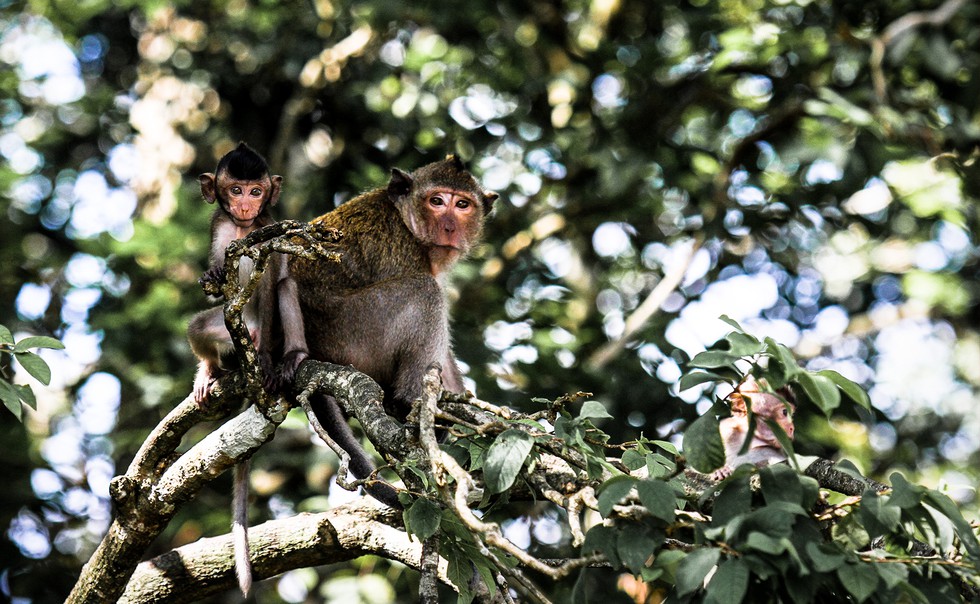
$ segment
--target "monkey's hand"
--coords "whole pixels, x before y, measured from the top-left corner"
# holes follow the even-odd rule
[[[733,473],[734,469],[731,465],[726,465],[716,470],[710,474],[711,480],[718,482],[722,481]]]
[[[210,296],[221,296],[221,286],[225,283],[226,273],[224,267],[220,266],[213,266],[204,272],[199,281],[204,293]]]

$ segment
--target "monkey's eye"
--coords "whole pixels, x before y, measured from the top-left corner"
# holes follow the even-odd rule
[[[782,416],[785,417],[789,416],[789,410],[785,408],[783,408],[782,411]]]
[[[457,200],[456,207],[460,209],[465,209],[469,207],[470,207],[471,203],[470,201],[465,199],[462,199],[458,201]]]
[[[251,190],[250,194],[253,196],[257,197],[262,195],[263,193],[262,189],[258,187],[256,187]]]
[[[237,186],[233,186],[230,190],[232,194],[237,195],[241,195],[243,191],[241,187]]]
[[[442,197],[438,195],[433,195],[435,196],[430,197],[429,201],[430,205],[435,206],[440,206],[444,205],[445,201]]]

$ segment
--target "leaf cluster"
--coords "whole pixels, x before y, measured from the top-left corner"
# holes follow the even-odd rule
[[[51,371],[46,361],[30,350],[42,348],[61,350],[65,345],[57,339],[45,336],[30,336],[15,342],[13,336],[7,327],[0,325],[0,367],[6,367],[5,356],[10,355],[31,376],[45,386],[50,383]],[[31,386],[12,384],[5,371],[0,380],[0,399],[8,410],[20,421],[23,417],[23,404],[36,410],[38,405]]]
[[[710,470],[725,462],[714,409],[692,424],[684,436],[683,456],[671,443],[643,438],[617,446],[594,422],[611,418],[599,402],[586,401],[574,416],[565,401],[551,404],[545,413],[527,417],[507,409],[482,431],[453,426],[454,442],[444,446],[484,488],[479,506],[485,515],[497,506],[530,493],[563,508],[573,537],[564,562],[565,568],[593,561],[618,573],[629,574],[680,602],[852,601],[857,602],[957,602],[979,592],[980,549],[975,532],[946,494],[907,482],[900,474],[891,475],[891,485],[854,492],[844,482],[823,484],[807,473],[807,459],[760,468],[742,467],[720,485],[683,466]],[[866,408],[869,399],[860,387],[835,372],[809,372],[798,366],[790,350],[769,338],[760,341],[726,318],[733,330],[724,340],[726,348],[696,355],[682,383],[688,387],[715,382],[739,382],[748,371],[780,388],[794,383],[828,419],[845,399]],[[528,561],[517,566],[514,557],[460,520],[459,511],[434,495],[417,498],[405,512],[406,527],[420,539],[439,538],[439,552],[450,561],[450,577],[466,602],[474,596],[467,586],[475,571],[491,586],[500,573],[517,573]],[[548,493],[533,476],[556,456],[573,469],[576,481],[565,486],[561,498]],[[572,591],[572,602],[585,602],[597,569],[582,568]],[[580,501],[595,517],[578,540],[582,508]],[[834,470],[840,475],[857,474],[846,462]]]

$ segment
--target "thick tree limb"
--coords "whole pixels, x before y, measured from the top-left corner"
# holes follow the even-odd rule
[[[229,421],[184,454],[177,457],[174,452],[182,436],[193,423],[192,419],[203,420],[207,415],[188,397],[152,433],[125,475],[117,477],[110,483],[110,495],[115,503],[117,512],[108,532],[88,563],[84,566],[80,577],[66,603],[115,601],[122,593],[127,581],[147,548],[166,526],[183,503],[194,497],[203,485],[224,471],[245,459],[273,436],[277,423],[251,408]],[[224,407],[227,399],[243,400],[242,380],[236,376],[211,393],[217,407]],[[269,406],[270,414],[280,422],[285,418],[287,408],[273,404]]]
[[[313,360],[305,360],[298,369],[294,381],[298,396],[308,396],[315,391],[332,395],[348,415],[358,419],[365,433],[382,456],[404,460],[417,457],[418,449],[413,431],[386,413],[383,406],[383,391],[372,379],[352,368]]]
[[[370,498],[364,498],[319,514],[302,514],[286,519],[267,522],[251,528],[253,573],[256,579],[268,578],[292,569],[348,561],[367,554],[373,554],[397,561],[413,568],[419,568],[422,555],[422,545],[397,528],[400,518],[400,512],[374,504]],[[139,565],[120,601],[124,603],[153,602],[164,603],[192,602],[235,587],[232,541],[228,534],[220,537],[206,538],[173,550]],[[441,575],[445,577],[445,563]]]

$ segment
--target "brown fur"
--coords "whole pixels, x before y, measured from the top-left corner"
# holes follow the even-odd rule
[[[230,242],[245,236],[255,230],[274,223],[270,208],[277,204],[281,190],[282,176],[270,175],[264,159],[242,143],[222,159],[215,173],[204,173],[199,178],[203,198],[209,203],[219,203],[211,219],[211,243],[209,255],[209,267],[201,278],[202,284],[209,282],[219,285],[225,280],[225,251]],[[244,308],[244,319],[257,348],[266,387],[274,391],[282,381],[290,381],[298,365],[306,356],[305,337],[295,284],[290,280],[285,258],[276,253],[270,260],[256,293]],[[208,389],[221,370],[222,357],[232,350],[232,342],[224,323],[223,309],[219,306],[199,313],[192,318],[188,328],[188,336],[192,350],[200,362],[194,386],[194,396],[198,403],[206,401]],[[245,283],[254,269],[251,259],[244,257],[240,261],[239,281]],[[283,360],[283,366],[277,375],[272,365],[280,356]],[[244,168],[228,158],[248,159]]]
[[[744,382],[729,396],[732,416],[720,421],[720,431],[725,449],[726,461],[724,466],[712,474],[713,478],[720,480],[731,474],[737,466],[746,463],[761,467],[787,459],[774,430],[768,422],[776,424],[791,441],[795,436],[795,426],[792,418],[796,408],[792,401],[792,392],[787,389],[781,391],[788,400],[774,393],[761,391],[759,383],[749,375]],[[755,426],[751,439],[746,448],[746,442],[749,438],[750,420],[746,400],[750,404]]]
[[[290,273],[297,285],[311,358],[352,366],[373,378],[384,389],[388,411],[403,419],[421,392],[423,373],[432,362],[441,363],[445,390],[463,392],[462,377],[451,349],[447,306],[441,278],[480,239],[484,219],[498,195],[484,191],[454,155],[408,174],[394,169],[388,186],[366,192],[313,221],[342,231],[340,265],[317,262],[296,257],[290,259]],[[318,416],[333,439],[352,455],[351,471],[363,479],[375,469],[332,398],[321,397],[313,402]],[[390,507],[400,505],[390,484],[375,484],[367,491]]]
[[[484,219],[498,195],[484,191],[455,156],[426,166],[409,175],[394,169],[389,186],[366,192],[313,221],[342,231],[340,266],[296,258],[291,259],[290,271],[297,284],[311,358],[352,365],[378,381],[390,399],[404,406],[419,396],[424,369],[432,362],[441,362],[446,389],[462,391],[462,380],[450,347],[448,315],[441,278],[481,238]],[[433,192],[440,192],[447,198],[454,194],[455,203],[469,208],[453,208],[453,216],[439,218],[427,205]]]
[[[230,242],[275,222],[269,210],[279,201],[282,178],[269,173],[265,160],[242,142],[238,147],[220,160],[215,172],[199,175],[202,197],[209,203],[219,202],[211,221],[211,242],[208,268],[200,281],[220,286],[225,280],[225,252]],[[276,389],[280,380],[290,381],[299,363],[306,358],[305,336],[295,283],[290,279],[285,258],[275,253],[270,260],[257,290],[244,309],[244,319],[258,352],[266,389]],[[188,338],[193,352],[200,360],[194,384],[194,398],[199,405],[205,402],[211,385],[221,370],[221,357],[232,350],[231,338],[225,326],[223,308],[219,306],[196,314],[188,326]],[[247,530],[248,461],[236,466],[233,482],[233,527],[236,573],[242,593],[247,597],[252,584],[252,578]],[[239,282],[246,283],[254,268],[251,259],[242,257],[239,269]],[[272,360],[281,354],[284,359],[279,375],[274,372]]]

